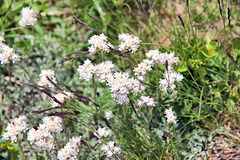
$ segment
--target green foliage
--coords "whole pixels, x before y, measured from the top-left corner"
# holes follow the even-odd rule
[[[101,149],[101,145],[92,134],[100,127],[110,127],[113,134],[112,138],[103,137],[103,145],[111,140],[115,140],[115,145],[121,147],[121,155],[126,159],[197,159],[201,155],[207,156],[205,143],[209,146],[214,141],[213,137],[219,133],[219,129],[225,126],[228,118],[235,123],[230,125],[232,130],[239,128],[240,73],[226,53],[229,52],[236,62],[237,66],[240,67],[240,39],[237,30],[237,22],[232,20],[232,24],[228,27],[227,10],[226,6],[234,6],[236,2],[225,2],[222,6],[225,14],[221,18],[217,2],[205,1],[204,5],[197,1],[191,1],[189,6],[184,5],[185,12],[181,14],[185,27],[181,26],[181,21],[175,16],[178,8],[173,8],[172,12],[168,12],[168,5],[172,6],[176,2],[160,2],[156,0],[151,0],[157,14],[156,16],[151,7],[146,1],[141,1],[142,7],[135,1],[125,0],[105,0],[79,1],[75,0],[53,1],[46,0],[29,1],[6,0],[0,2],[0,35],[5,37],[6,43],[22,56],[20,63],[0,64],[0,88],[1,134],[5,129],[7,124],[11,118],[15,118],[21,115],[26,115],[29,123],[29,128],[38,127],[43,117],[58,110],[50,110],[41,114],[36,114],[32,112],[51,108],[52,100],[37,87],[23,86],[18,80],[35,85],[39,82],[41,70],[46,69],[54,69],[58,85],[68,92],[67,85],[77,94],[82,95],[97,103],[100,107],[85,99],[81,101],[75,97],[64,102],[65,106],[69,107],[62,111],[71,113],[64,118],[66,129],[66,134],[63,132],[57,135],[58,143],[57,149],[50,153],[50,156],[56,159],[57,150],[62,149],[72,136],[82,136],[87,145],[81,144],[78,159],[106,159],[106,155]],[[59,63],[62,59],[80,55],[80,51],[88,51],[88,38],[97,33],[86,29],[74,21],[72,14],[78,18],[87,25],[104,33],[113,45],[119,45],[118,34],[127,33],[138,36],[142,41],[138,52],[130,55],[139,63],[146,58],[145,53],[156,48],[163,52],[175,51],[176,56],[182,60],[173,68],[184,76],[182,83],[177,86],[178,94],[176,99],[171,98],[170,94],[164,94],[159,87],[159,81],[166,69],[165,65],[155,65],[146,77],[147,83],[152,84],[147,89],[145,95],[153,97],[156,103],[156,107],[138,107],[137,105],[140,95],[129,95],[134,107],[130,104],[120,105],[115,102],[106,83],[101,83],[97,80],[88,82],[79,78],[77,67],[87,59],[91,60],[94,64],[98,64],[105,60],[111,60],[117,65],[116,70],[126,72],[135,77],[132,69],[138,66],[129,59],[117,56],[114,52],[92,55],[86,54],[74,60]],[[24,149],[29,153],[22,153],[19,145],[0,140],[0,155],[5,158],[18,159],[18,155],[30,159],[35,156],[33,151]],[[19,26],[18,22],[21,18],[21,7],[31,7],[43,16],[44,20],[38,19],[36,24],[24,28]],[[168,124],[164,112],[168,108],[173,108],[178,120],[176,124]],[[38,153],[38,159],[45,159],[48,155],[33,145]],[[231,11],[231,17],[239,17],[239,8],[234,7]],[[113,111],[114,117],[109,120],[104,119],[106,111]],[[207,20],[207,22],[197,27],[193,27],[193,25]],[[26,139],[22,138],[23,147],[27,146]],[[54,92],[60,92],[55,87]],[[114,154],[115,159],[120,158]],[[219,42],[220,38],[224,46]],[[71,118],[78,121],[72,121]]]

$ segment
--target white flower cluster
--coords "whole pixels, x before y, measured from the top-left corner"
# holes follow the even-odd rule
[[[103,144],[101,147],[101,150],[105,151],[107,156],[108,157],[112,157],[114,153],[115,154],[120,154],[120,150],[122,150],[118,147],[115,147],[114,145],[114,141],[109,141],[111,142],[107,143],[107,145]]]
[[[60,133],[62,130],[63,129],[62,124],[62,119],[60,117],[54,116],[50,116],[52,117],[44,117],[43,120],[43,124],[40,124],[39,129],[47,130],[53,133]]]
[[[30,144],[34,144],[39,147],[40,147],[44,150],[49,150],[50,152],[53,148],[54,150],[54,138],[48,130],[40,129],[36,130],[33,128],[28,132],[28,136],[27,140],[30,141]]]
[[[170,123],[175,123],[175,125],[177,121],[177,117],[173,115],[173,113],[172,108],[168,108],[170,109],[166,109],[165,112],[166,116],[165,117],[167,118],[167,122]]]
[[[101,128],[99,127],[97,131],[97,132],[94,133],[94,135],[98,138],[98,142],[101,143],[102,143],[102,142],[101,138],[104,137],[111,136],[112,134],[111,130],[110,130],[105,127]]]
[[[23,27],[25,27],[27,25],[32,25],[33,27],[34,23],[36,23],[37,19],[36,17],[35,19],[35,15],[36,11],[27,7],[24,8],[22,8],[22,18],[19,22],[19,25]]]
[[[148,72],[153,69],[151,67],[154,65],[153,60],[145,59],[144,58],[143,63],[142,61],[139,65],[138,63],[138,67],[134,68],[135,75],[137,75],[137,77],[146,76],[147,72]]]
[[[110,61],[106,61],[99,64],[95,66],[93,65],[91,61],[87,59],[88,60],[84,61],[84,64],[79,66],[78,69],[78,73],[79,71],[80,75],[79,79],[86,79],[84,80],[88,81],[93,78],[94,73],[98,79],[102,82],[105,82],[111,75],[112,77],[112,73],[114,70],[114,64]]]
[[[16,118],[10,121],[12,122],[10,124],[9,122],[6,128],[7,132],[4,132],[2,136],[4,140],[9,140],[9,138],[12,142],[16,142],[17,140],[17,136],[21,134],[21,133],[26,131],[27,129],[26,117],[25,116],[21,116],[18,118]]]
[[[81,142],[81,136],[79,137],[75,137],[71,138],[69,142],[66,144],[64,148],[63,148],[59,151],[58,152],[57,158],[60,160],[78,160],[77,156],[79,151],[78,146]]]
[[[114,65],[111,61],[107,61],[103,62],[95,66],[95,73],[97,77],[98,77],[101,82],[105,82],[108,78],[110,76],[111,76],[115,66]]]
[[[156,105],[155,104],[155,103],[153,98],[149,98],[149,96],[141,96],[141,98],[142,99],[138,100],[138,106],[142,106],[144,103],[148,105],[147,106],[151,107]]]
[[[109,77],[108,81],[107,79],[108,84],[107,85],[109,86],[112,93],[112,97],[116,100],[117,103],[121,104],[126,103],[126,104],[129,103],[128,93],[133,92],[133,94],[136,94],[145,90],[146,88],[145,86],[141,84],[138,80],[131,78],[129,78],[129,76],[127,73],[115,72],[113,76]]]
[[[120,51],[127,50],[131,51],[132,53],[136,52],[139,46],[138,44],[142,41],[139,38],[139,37],[127,34],[122,33],[121,35],[120,33],[118,37],[120,41],[122,41],[120,45],[119,44],[119,49]]]
[[[27,136],[27,140],[30,141],[30,144],[34,144],[39,147],[40,147],[44,150],[48,150],[50,151],[55,148],[54,142],[54,138],[52,134],[50,133],[60,133],[62,130],[62,125],[61,118],[52,116],[50,117],[44,117],[43,120],[43,124],[40,124],[37,130],[36,130],[33,128],[29,131]]]
[[[91,63],[91,61],[87,59],[84,63],[83,65],[79,66],[78,71],[80,74],[80,79],[85,79],[88,81],[92,78],[94,74],[98,77],[101,82],[103,82],[107,81],[107,85],[109,86],[112,93],[112,97],[120,104],[125,103],[129,103],[129,101],[128,94],[132,91],[134,95],[145,90],[146,88],[145,86],[141,84],[138,80],[131,78],[128,77],[130,76],[126,73],[117,72],[113,73],[115,71],[114,68],[114,64],[110,61],[106,61],[99,64],[95,66]]]
[[[53,71],[49,69],[47,70],[42,70],[40,76],[40,83],[39,81],[38,85],[48,85],[50,87],[54,87],[54,85],[47,79],[47,75],[54,83],[57,83],[55,77],[54,78],[55,74],[54,71]]]
[[[85,79],[86,81],[90,81],[88,80],[92,79],[92,77],[95,71],[95,68],[91,61],[87,59],[88,60],[84,61],[84,64],[79,66],[78,69],[77,69],[80,74],[79,80],[80,79]]]
[[[179,61],[180,61],[178,57],[173,57],[175,56],[175,52],[174,51],[169,54],[167,52],[165,53],[161,53],[157,50],[150,50],[147,54],[146,52],[146,56],[150,59],[153,60],[154,63],[165,64],[167,60],[168,64],[169,68],[170,66],[170,71],[172,66],[174,64],[176,64],[177,65]]]
[[[12,48],[7,45],[1,42],[4,41],[5,41],[3,37],[0,36],[0,60],[1,64],[7,63],[11,63],[10,62],[11,59],[13,63],[20,61],[20,57],[21,58],[18,54],[13,52],[13,48]]]
[[[183,78],[183,76],[179,73],[174,72],[172,71],[168,71],[170,72],[166,72],[163,74],[164,78],[165,79],[160,79],[159,84],[160,82],[160,86],[163,88],[161,89],[164,93],[168,93],[170,89],[171,90],[174,91],[174,90],[176,87],[177,86],[173,83],[177,82],[181,82]]]
[[[174,57],[176,53],[172,52],[170,54],[166,53],[160,53],[159,50],[150,50],[146,55],[148,58],[152,60],[154,64],[161,64],[166,65],[167,63],[167,71],[163,74],[164,78],[165,79],[160,79],[160,81],[159,82],[162,89],[161,89],[164,93],[168,93],[170,89],[172,92],[172,98],[176,98],[177,94],[177,92],[173,90],[176,88],[175,82],[181,82],[183,78],[183,76],[173,71],[173,65],[175,64],[177,65],[179,61],[180,61],[178,57]],[[134,74],[139,75],[139,72],[134,71],[137,72]],[[148,69],[147,71],[149,71]]]
[[[60,93],[54,95],[54,96],[59,102],[63,103],[65,99],[70,97],[73,95],[69,92],[63,92],[66,94]],[[53,100],[52,99],[53,103],[52,106],[54,107],[59,106],[59,104]]]
[[[108,120],[113,116],[113,112],[111,111],[107,111],[105,114],[106,119]]]
[[[107,38],[103,33],[99,35],[100,36],[96,35],[92,36],[88,41],[89,45],[90,43],[91,45],[92,46],[88,47],[88,52],[89,50],[90,54],[96,54],[97,50],[97,49],[101,49],[100,50],[105,52],[109,52],[109,47],[110,45],[113,49],[114,48],[112,44],[108,43],[107,42]]]

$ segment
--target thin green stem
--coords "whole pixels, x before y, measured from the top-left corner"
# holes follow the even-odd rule
[[[150,109],[149,115],[148,126],[149,131],[151,131],[151,126],[150,128],[153,115],[152,117],[152,115],[153,107],[149,107]]]
[[[45,149],[46,156],[47,154],[47,160],[49,159],[50,160],[51,160],[51,157],[48,151],[46,150]]]
[[[9,85],[12,85],[11,76],[11,68],[10,63],[6,64],[8,65],[8,69],[9,81]]]
[[[26,140],[29,146],[34,153],[36,158],[36,160],[38,160],[38,154],[37,153],[28,140]],[[27,136],[25,132],[24,134],[23,134],[25,139],[27,139]]]
[[[176,145],[175,143],[175,145],[177,149],[178,155],[178,159],[182,159],[180,158],[181,156],[180,155],[180,151],[178,150],[180,150],[177,143]],[[173,127],[174,137],[177,138],[177,136],[175,128],[175,124],[173,122]],[[175,142],[177,142],[176,139]]]
[[[24,153],[21,143],[21,139],[20,141],[19,136],[17,136],[18,147],[19,147],[21,151],[24,158],[27,158]]]
[[[86,160],[87,158],[88,157],[90,152],[94,153],[93,152],[91,146],[89,146],[88,142],[87,145],[90,150],[90,151],[85,158]],[[91,155],[93,155],[95,159],[97,159],[95,155],[93,154]],[[95,148],[95,145],[96,147],[98,143],[96,143],[93,148]]]
[[[92,83],[93,95],[94,102],[98,103],[97,102],[97,97],[96,99],[97,94],[96,96],[97,90],[97,86],[95,81],[95,77],[93,75],[92,79]],[[97,112],[98,109],[98,108],[99,107],[95,106]]]

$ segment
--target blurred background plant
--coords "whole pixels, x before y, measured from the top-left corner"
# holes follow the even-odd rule
[[[51,99],[37,88],[24,86],[16,80],[23,81],[32,84],[38,84],[40,78],[39,75],[43,69],[51,69],[55,71],[55,76],[59,86],[68,85],[75,91],[93,100],[95,98],[101,109],[96,109],[92,104],[67,101],[65,105],[72,107],[68,111],[76,113],[72,116],[89,127],[64,119],[67,127],[67,136],[63,133],[57,136],[61,140],[59,147],[63,147],[70,137],[82,135],[90,147],[81,146],[79,159],[104,158],[104,153],[100,154],[99,145],[92,135],[97,126],[107,126],[103,118],[106,111],[113,111],[114,117],[110,122],[116,144],[121,146],[121,155],[126,159],[161,159],[165,158],[180,159],[215,157],[225,158],[235,155],[226,152],[228,148],[236,151],[239,144],[239,127],[240,73],[227,54],[229,52],[236,62],[237,66],[240,67],[239,11],[240,7],[239,1],[220,1],[196,0],[183,2],[178,0],[174,1],[164,1],[160,2],[156,0],[139,1],[125,0],[93,0],[89,1],[81,0],[63,0],[59,1],[41,0],[28,1],[4,0],[0,2],[0,35],[6,39],[5,43],[14,49],[22,57],[20,62],[15,64],[0,64],[0,75],[1,134],[10,120],[23,114],[28,118],[30,127],[37,127],[43,117],[52,111],[36,114],[32,112],[49,108],[52,104]],[[104,33],[115,47],[120,42],[116,41],[118,34],[128,33],[139,37],[142,41],[139,50],[131,55],[139,64],[149,50],[158,49],[162,52],[168,52],[175,51],[176,55],[181,60],[176,68],[184,77],[182,84],[178,86],[178,96],[174,100],[164,93],[159,93],[160,89],[148,86],[147,93],[158,100],[150,113],[148,108],[136,108],[140,118],[134,113],[130,104],[124,106],[116,104],[105,84],[97,82],[96,97],[94,96],[92,82],[79,79],[78,66],[88,59],[97,64],[102,62],[102,55],[83,55],[75,60],[58,64],[63,59],[73,56],[78,56],[80,51],[87,51],[89,37],[98,33],[88,30],[74,21],[73,15],[92,28],[96,28]],[[1,140],[0,155],[6,158],[17,159],[24,154],[31,158],[34,154],[27,148],[23,154],[16,144]],[[42,15],[34,26],[24,28],[19,26],[18,22],[21,18],[21,10],[24,6],[32,8]],[[110,60],[115,63],[119,71],[125,71],[131,74],[136,64],[130,60],[112,54],[104,56],[104,60]],[[148,77],[148,83],[158,86],[159,79],[166,68],[163,66],[159,68],[155,67]],[[167,125],[164,115],[164,110],[171,107],[176,113],[178,120],[176,125]],[[139,96],[131,96],[132,101],[135,105]],[[23,146],[27,146],[27,142],[22,141]],[[224,144],[230,144],[227,149],[224,145]],[[56,156],[53,151],[52,156]]]

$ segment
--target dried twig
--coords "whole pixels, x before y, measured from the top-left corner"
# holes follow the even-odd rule
[[[83,22],[73,15],[72,16],[76,22],[80,24],[87,29],[90,30],[98,32],[99,34],[103,33],[98,29],[94,28],[94,29],[87,25]]]
[[[199,27],[208,22],[206,21],[202,22],[203,23],[193,25],[192,27]]]
[[[182,25],[185,30],[185,26],[180,14],[177,14],[177,16],[181,22]]]
[[[136,111],[132,101],[130,98],[131,97],[127,97],[130,99],[130,103],[134,112],[137,116],[139,119],[139,116]]]
[[[138,63],[134,60],[136,59],[133,59],[129,54],[125,54],[129,52],[121,52],[120,50],[113,48],[112,47],[108,45],[110,51],[111,51],[115,52],[118,56],[123,57],[125,57],[131,60],[137,64]]]
[[[100,22],[102,21],[98,18],[88,13],[86,13],[88,16]]]

